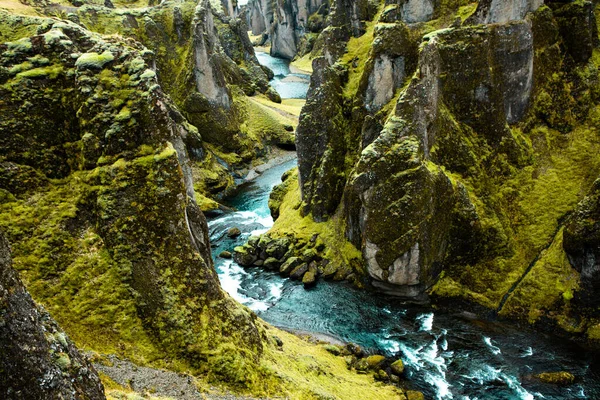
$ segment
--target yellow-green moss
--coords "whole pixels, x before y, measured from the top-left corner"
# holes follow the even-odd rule
[[[70,221],[77,216],[78,204],[83,204],[86,194],[95,189],[85,183],[86,173],[77,173],[69,179],[52,183],[48,188],[40,190],[30,198],[0,205],[0,228],[6,232],[13,246],[13,261],[33,297],[44,305],[79,347],[107,353],[126,355],[140,364],[165,356],[153,344],[143,328],[126,280],[129,273],[126,266],[117,264],[106,249],[102,240],[90,227],[75,237],[65,228]]]
[[[279,376],[283,383],[281,391],[278,395],[287,397],[291,399],[363,399],[367,400],[392,399],[405,399],[403,392],[398,388],[373,381],[372,375],[358,374],[348,369],[344,358],[334,356],[321,346],[315,345],[288,333],[270,327],[267,332],[276,335],[284,342],[281,350],[270,346],[265,355],[265,365]]]
[[[530,323],[534,323],[548,310],[560,307],[568,307],[574,291],[578,290],[579,275],[571,266],[562,246],[562,228],[548,249],[544,250],[537,262],[509,298],[501,313],[503,315],[527,315]]]
[[[525,141],[529,143],[537,156],[534,164],[521,169],[511,168],[509,177],[499,173],[495,178],[482,179],[480,175],[465,178],[458,174],[448,174],[468,187],[472,201],[483,216],[482,223],[506,229],[511,233],[511,245],[506,254],[475,265],[465,265],[448,270],[433,289],[433,293],[443,296],[458,296],[473,300],[489,308],[497,308],[503,296],[522,275],[537,255],[554,240],[561,218],[575,206],[600,172],[600,160],[597,156],[600,146],[597,140],[598,131],[594,120],[595,110],[587,123],[579,126],[567,135],[545,127],[539,127],[531,131]],[[564,280],[570,276],[564,264],[556,261],[558,255],[553,252],[546,253],[554,258],[555,273],[550,273],[544,287],[529,288],[543,291],[526,295],[522,301],[532,300],[540,301],[540,305],[531,305],[532,308],[549,306],[544,297],[545,288],[552,288],[553,293],[562,298],[570,296],[571,284],[564,283],[564,290],[557,289],[556,274],[567,272]],[[524,295],[527,291],[519,291],[514,294]],[[517,130],[512,133],[517,136],[523,135]],[[551,294],[547,300],[558,298]]]
[[[301,202],[297,170],[287,179],[291,181],[279,209],[279,216],[268,234],[274,238],[292,235],[300,241],[308,242],[312,236],[318,233],[317,246],[322,243],[325,247],[324,257],[335,262],[339,265],[345,265],[353,268],[358,272],[363,272],[363,262],[362,253],[345,238],[345,227],[343,218],[339,215],[335,215],[326,222],[315,223],[311,215],[301,216]]]

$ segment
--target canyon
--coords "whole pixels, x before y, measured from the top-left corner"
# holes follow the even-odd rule
[[[317,399],[590,398],[600,394],[595,355],[600,338],[599,290],[599,150],[600,58],[597,1],[489,0],[333,0],[166,1],[90,0],[7,0],[0,3],[0,337],[0,394],[8,399],[47,398],[313,398]]]

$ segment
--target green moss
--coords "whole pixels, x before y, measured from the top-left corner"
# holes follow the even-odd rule
[[[289,183],[287,189],[279,208],[279,215],[268,234],[273,238],[284,237],[291,235],[296,238],[298,242],[308,243],[312,237],[316,234],[318,238],[315,247],[324,246],[324,258],[329,260],[340,269],[348,273],[353,271],[364,274],[362,253],[345,238],[345,226],[343,218],[338,215],[334,216],[327,221],[318,223],[314,221],[311,215],[302,216],[300,211],[301,200],[296,169],[293,174],[285,180]]]
[[[383,5],[380,5],[379,11],[373,20],[366,23],[366,31],[361,37],[352,37],[347,44],[347,51],[341,59],[341,63],[348,66],[348,81],[344,88],[344,95],[349,98],[353,98],[357,92],[369,54],[373,41],[373,36],[376,24],[383,10]]]
[[[101,69],[108,63],[114,60],[114,55],[110,51],[106,51],[100,54],[95,52],[87,53],[83,54],[77,59],[75,64],[77,68],[82,69]]]
[[[204,212],[217,210],[219,207],[219,203],[218,203],[214,200],[209,198],[204,195],[197,192],[195,192],[195,198],[196,202],[202,211]]]
[[[21,78],[36,79],[55,79],[59,77],[63,72],[63,67],[60,65],[52,65],[54,66],[34,68],[25,71],[17,73],[17,77]]]
[[[579,278],[578,274],[571,266],[564,251],[562,244],[562,228],[548,249],[544,250],[531,270],[508,299],[501,313],[505,315],[526,315],[530,323],[535,322],[549,311],[554,311],[561,308],[569,306],[569,300],[573,297],[572,293],[578,289]]]
[[[151,343],[144,330],[127,283],[130,271],[115,262],[105,247],[103,240],[90,227],[82,229],[81,236],[73,235],[63,227],[76,219],[80,209],[90,207],[86,203],[87,193],[95,189],[83,182],[86,174],[76,174],[73,178],[63,181],[56,181],[46,190],[41,190],[30,199],[0,205],[0,226],[7,234],[13,246],[15,268],[21,271],[21,275],[33,297],[45,305],[52,315],[79,346],[107,353],[126,354],[141,364],[162,354]]]

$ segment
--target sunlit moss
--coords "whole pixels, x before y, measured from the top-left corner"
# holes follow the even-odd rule
[[[285,180],[290,183],[279,207],[279,215],[269,233],[272,238],[292,235],[299,241],[307,243],[314,235],[318,235],[317,246],[321,243],[325,246],[324,258],[331,260],[333,264],[341,268],[345,267],[348,273],[354,271],[364,274],[362,253],[345,238],[345,223],[343,218],[338,215],[334,216],[327,221],[318,223],[314,221],[311,215],[301,216],[300,210],[301,202],[297,171],[296,169],[293,174]]]

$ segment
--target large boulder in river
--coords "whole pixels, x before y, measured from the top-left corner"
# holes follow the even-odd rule
[[[85,399],[96,400],[105,399],[104,390],[96,371],[86,357],[82,355],[67,336],[45,310],[34,303],[12,266],[9,243],[0,231],[0,355],[0,397],[4,399],[62,399],[66,400]]]

